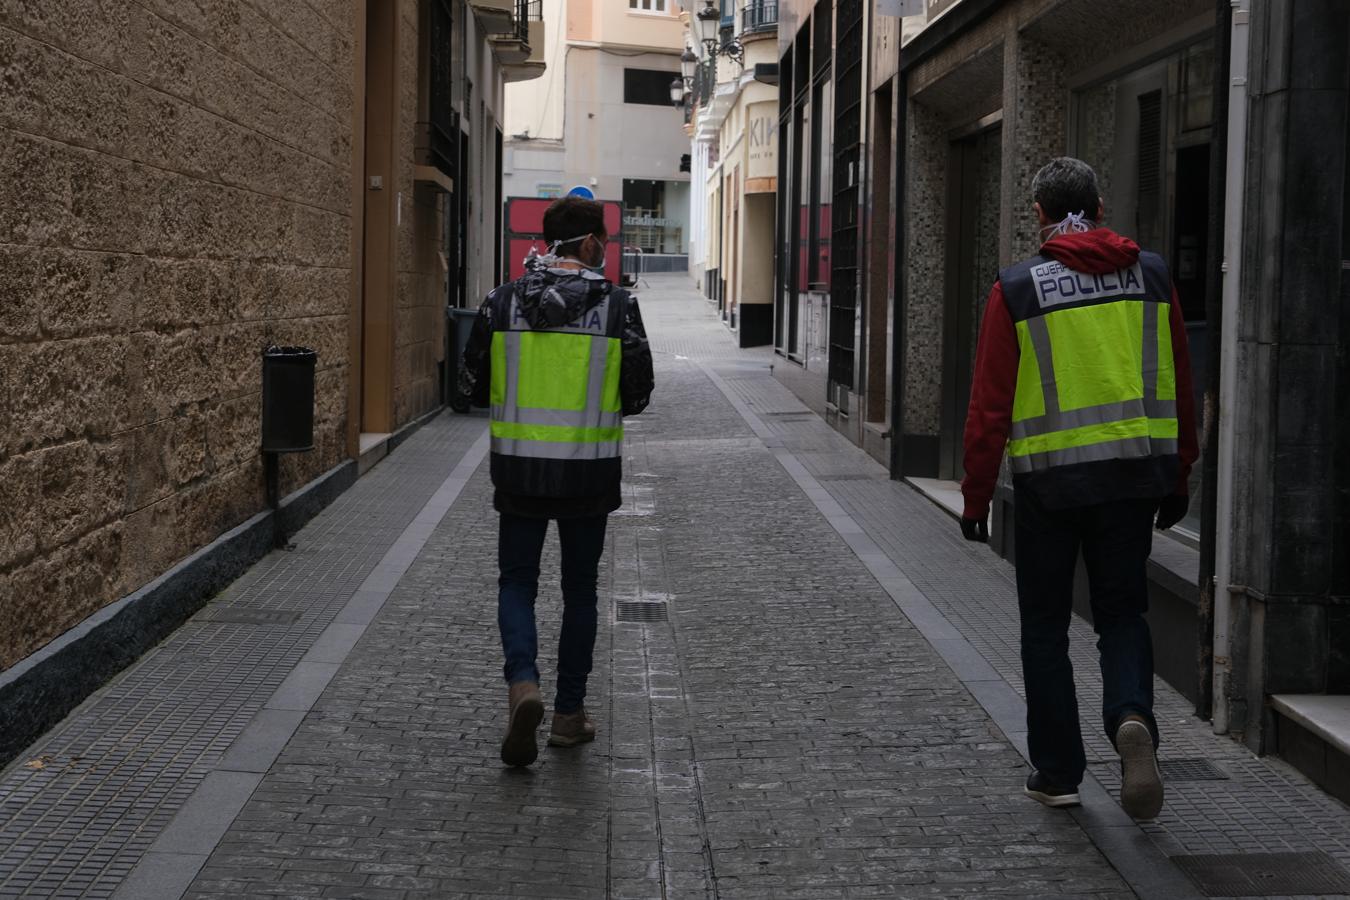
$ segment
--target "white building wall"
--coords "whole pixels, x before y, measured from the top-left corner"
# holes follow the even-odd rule
[[[532,140],[561,141],[564,135],[565,77],[563,65],[568,49],[565,21],[565,0],[542,0],[542,14],[546,32],[544,53],[545,71],[541,78],[529,81],[505,84],[504,134],[507,140],[514,141],[523,135]]]
[[[599,198],[621,200],[623,179],[636,178],[681,182],[689,177],[678,169],[689,142],[683,132],[682,114],[674,107],[624,103],[624,68],[670,71],[672,81],[680,75],[678,54],[654,53],[617,55],[600,48],[573,46],[567,58],[567,106],[565,142],[567,153],[565,176],[570,183],[590,186]]]

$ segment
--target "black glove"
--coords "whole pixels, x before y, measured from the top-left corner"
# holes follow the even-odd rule
[[[987,519],[971,519],[963,516],[960,521],[961,529],[964,538],[969,541],[983,543],[988,543],[988,530]]]
[[[1156,520],[1156,528],[1161,531],[1168,530],[1177,524],[1186,516],[1189,506],[1189,496],[1185,494],[1174,494],[1161,499]]]

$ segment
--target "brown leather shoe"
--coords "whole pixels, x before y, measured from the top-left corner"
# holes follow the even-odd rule
[[[544,707],[537,682],[522,681],[511,684],[509,690],[509,713],[508,730],[501,747],[501,760],[509,766],[527,766],[534,762],[538,754],[536,731],[544,715]]]
[[[551,730],[548,740],[549,746],[570,747],[595,740],[596,727],[583,706],[578,712],[569,714],[555,712],[552,718]]]

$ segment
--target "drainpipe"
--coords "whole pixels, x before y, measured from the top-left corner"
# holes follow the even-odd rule
[[[1232,0],[1229,103],[1223,253],[1223,301],[1221,339],[1220,396],[1226,407],[1219,418],[1217,476],[1213,667],[1213,731],[1222,735],[1229,730],[1228,688],[1231,675],[1230,639],[1233,605],[1233,585],[1234,451],[1238,422],[1238,337],[1245,188],[1248,96],[1250,0]]]
[[[1231,35],[1232,21],[1231,0],[1215,0],[1216,14],[1213,91],[1214,126],[1211,142],[1206,258],[1208,267],[1205,289],[1206,352],[1204,362],[1204,387],[1200,470],[1202,478],[1200,517],[1200,557],[1196,645],[1196,716],[1208,720],[1213,716],[1213,673],[1216,522],[1215,518],[1218,463],[1217,420],[1221,410],[1220,399],[1221,336],[1223,302],[1225,193],[1228,184],[1227,159],[1227,138],[1230,74],[1230,41],[1222,38]]]

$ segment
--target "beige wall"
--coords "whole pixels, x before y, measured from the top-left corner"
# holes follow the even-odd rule
[[[433,187],[413,181],[417,157],[415,142],[419,108],[419,0],[399,0],[398,139],[397,201],[403,209],[396,217],[397,265],[393,376],[394,428],[400,427],[436,407],[439,401],[438,361],[444,357],[445,293],[448,274],[442,267],[439,252],[443,224],[440,209],[440,195]]]
[[[11,76],[0,96],[0,669],[7,668],[102,607],[143,585],[195,550],[265,508],[260,439],[261,350],[269,343],[309,345],[318,351],[315,450],[283,457],[283,492],[299,487],[347,458],[354,346],[353,199],[363,195],[352,170],[359,85],[356,31],[364,28],[362,0],[309,3],[49,0],[41,4],[0,4],[0,57]],[[394,388],[397,424],[435,407],[442,302],[434,194],[413,184],[413,131],[417,116],[417,0],[397,0],[400,20],[396,190],[403,195],[396,264]],[[474,90],[500,108],[500,81],[489,57]],[[477,285],[490,279],[492,237],[479,235],[478,256]]]
[[[672,49],[680,53],[684,46],[684,28],[680,21],[677,0],[666,0],[667,8],[666,13],[637,12],[630,9],[628,0],[566,0],[567,12],[567,40],[641,49]]]
[[[0,668],[6,667],[264,506],[259,442],[261,350],[268,342],[306,344],[319,350],[316,451],[287,458],[286,483],[293,487],[334,465],[345,455],[352,21],[347,4],[329,4],[322,14],[303,4],[185,4],[168,0],[94,6],[84,0],[56,0],[39,5],[0,7],[0,56],[15,75],[0,96],[0,555]]]

